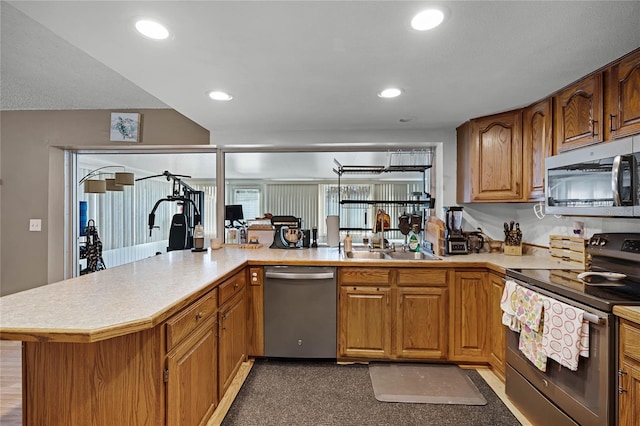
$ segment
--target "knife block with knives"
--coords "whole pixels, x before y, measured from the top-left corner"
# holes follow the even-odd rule
[[[520,229],[519,223],[515,223],[514,221],[508,222],[510,223],[504,222],[505,243],[503,248],[503,252],[505,255],[522,256],[522,233]]]

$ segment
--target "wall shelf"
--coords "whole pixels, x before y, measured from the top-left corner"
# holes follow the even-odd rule
[[[425,214],[424,210],[434,207],[435,199],[431,197],[430,193],[426,191],[427,187],[426,174],[431,169],[432,165],[400,165],[378,166],[343,165],[334,158],[334,162],[336,166],[333,170],[338,176],[338,182],[339,194],[341,194],[342,183],[341,179],[343,175],[380,175],[386,173],[422,173],[422,192],[417,192],[413,195],[420,195],[419,199],[394,200],[382,199],[367,200],[347,199],[340,199],[339,203],[342,208],[349,209],[366,209],[377,208],[408,206],[412,206],[414,212],[419,212],[423,217],[422,222],[425,218]],[[371,232],[371,228],[351,227],[340,227],[339,231],[356,231]],[[400,231],[400,228],[390,228],[384,231]],[[342,221],[341,208],[338,214]],[[374,209],[372,217],[376,218]]]

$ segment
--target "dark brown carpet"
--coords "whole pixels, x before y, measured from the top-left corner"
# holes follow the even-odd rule
[[[388,403],[375,400],[368,365],[338,365],[332,362],[318,361],[291,361],[258,359],[223,422],[223,426],[238,425],[348,425],[352,426],[365,425],[385,426],[390,425],[453,425],[457,426],[474,425],[521,425],[476,371],[464,370],[488,402],[485,406],[475,406],[436,404]]]

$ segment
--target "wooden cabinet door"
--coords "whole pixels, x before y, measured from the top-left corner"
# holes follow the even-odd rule
[[[555,99],[556,151],[561,152],[596,143],[603,142],[603,108],[602,95],[603,91],[602,80],[602,73],[597,73],[578,82],[562,91]]]
[[[264,271],[262,267],[250,267],[248,270],[249,277],[248,296],[248,307],[247,312],[248,316],[247,327],[247,352],[248,356],[264,356],[264,290],[263,286],[264,278]]]
[[[395,336],[396,348],[395,353],[398,358],[445,359],[447,354],[447,287],[399,287],[397,291],[396,303]]]
[[[488,361],[488,331],[489,323],[488,292],[486,286],[486,272],[456,272],[450,291],[450,310],[451,314],[450,325],[450,344],[449,359],[453,361],[463,361],[484,362]]]
[[[506,329],[502,322],[502,311],[500,304],[504,288],[502,277],[496,274],[489,273],[490,295],[490,363],[496,374],[504,380],[505,378],[505,364],[506,342]]]
[[[620,363],[618,378],[618,410],[619,418],[618,424],[621,426],[634,426],[640,424],[640,326],[634,323],[621,319],[619,331],[619,365]]]
[[[472,202],[482,202],[523,201],[522,172],[522,110],[518,110],[472,120],[470,170]]]
[[[220,308],[219,321],[219,367],[218,371],[219,379],[219,395],[224,395],[241,365],[246,359],[247,355],[246,334],[246,311],[245,289],[244,288],[229,301]]]
[[[338,352],[341,357],[368,358],[382,359],[390,357],[391,353],[390,298],[390,287],[348,286],[341,286],[339,292],[339,299]]]
[[[548,98],[528,107],[524,110],[523,117],[524,122],[523,129],[523,178],[525,186],[525,197],[531,201],[543,201],[545,188],[544,184],[545,174],[544,162],[546,157],[553,155],[552,114],[552,98]]]
[[[624,373],[619,376],[619,397],[618,401],[619,405],[619,420],[618,424],[621,426],[635,426],[640,424],[640,364],[634,362],[624,356],[621,365],[621,369]]]
[[[611,69],[609,82],[610,92],[610,109],[609,122],[611,137],[618,138],[640,133],[640,48],[637,51],[621,60],[618,64],[614,65]]]
[[[169,352],[167,358],[167,424],[178,426],[205,424],[215,410],[218,401],[217,364],[217,320],[214,316],[189,337]]]

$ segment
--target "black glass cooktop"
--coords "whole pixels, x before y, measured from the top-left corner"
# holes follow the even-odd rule
[[[640,305],[640,282],[627,279],[616,281],[610,281],[601,277],[587,277],[584,281],[577,278],[577,274],[584,272],[580,270],[570,270],[554,269],[550,270],[538,269],[506,269],[507,276],[541,288],[551,292],[606,312],[611,312],[614,305]]]

